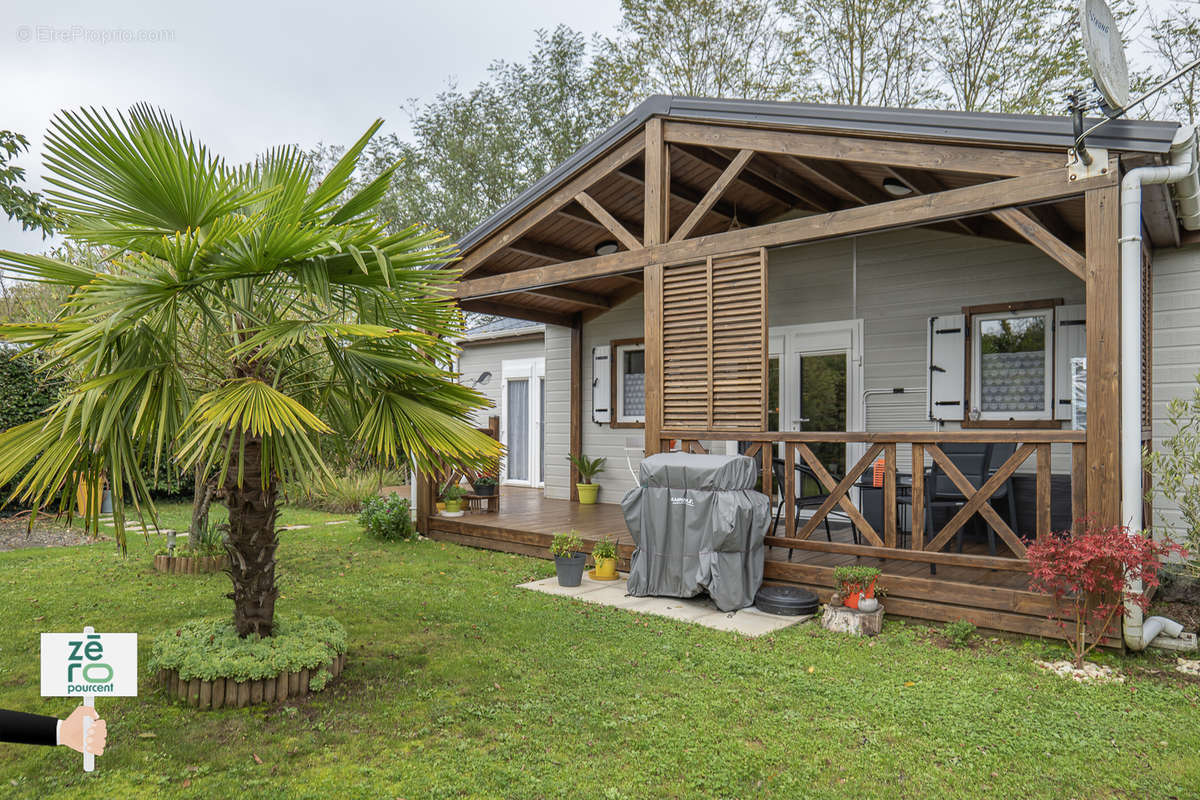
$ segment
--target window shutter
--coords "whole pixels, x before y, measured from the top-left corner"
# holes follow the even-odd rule
[[[662,301],[663,428],[672,429],[764,430],[766,422],[766,254],[761,249],[664,267]]]
[[[961,421],[965,418],[964,399],[964,376],[966,336],[964,314],[929,317],[927,354],[929,419],[939,421]]]
[[[1072,420],[1072,359],[1086,357],[1086,343],[1085,304],[1059,306],[1055,309],[1054,372],[1054,420]]]
[[[612,394],[611,389],[611,345],[602,345],[592,347],[592,418],[594,423],[605,424],[610,423],[612,418],[612,411],[610,407]]]

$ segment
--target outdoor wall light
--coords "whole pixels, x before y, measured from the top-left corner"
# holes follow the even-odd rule
[[[914,191],[910,186],[898,179],[891,177],[883,178],[882,186],[886,192],[895,197],[902,197],[910,194]]]
[[[484,371],[476,378],[471,387],[472,388],[479,386],[483,386],[487,385],[493,374],[489,371]]]
[[[594,249],[595,256],[603,256],[612,254],[618,251],[619,247],[618,241],[610,240],[606,240],[597,244]]]

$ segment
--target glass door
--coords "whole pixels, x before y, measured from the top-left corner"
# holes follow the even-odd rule
[[[545,427],[545,364],[543,358],[507,360],[502,362],[501,413],[501,425],[500,438],[506,450],[502,463],[501,482],[534,487],[544,485]]]
[[[512,379],[507,381],[506,398],[506,417],[507,427],[506,448],[507,480],[517,482],[528,482],[530,457],[529,444],[529,379]]]
[[[796,431],[847,431],[847,371],[849,356],[846,350],[821,353],[797,353],[796,359],[798,370]],[[832,441],[809,445],[813,452],[834,478],[840,480],[846,473],[846,446]],[[805,486],[805,494],[816,493],[819,486]]]

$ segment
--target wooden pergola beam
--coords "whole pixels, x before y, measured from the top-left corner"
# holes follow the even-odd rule
[[[891,177],[901,182],[918,194],[931,194],[943,191],[947,188],[929,173],[892,167],[888,166],[884,169]],[[960,231],[969,235],[980,235],[977,226],[966,220],[959,219],[952,222]]]
[[[772,171],[761,170],[757,163],[750,163],[738,177],[737,181],[789,207],[799,204],[807,205],[813,210],[823,211],[831,209],[820,207],[809,199],[812,187],[800,186],[798,179],[794,182],[788,181]],[[731,159],[710,149],[701,147],[692,147],[680,145],[673,149],[684,154],[694,160],[723,171],[730,163]],[[765,177],[768,173],[778,180]]]
[[[682,182],[677,179],[673,179],[670,190],[670,197],[693,206],[697,205],[704,196],[704,192]],[[645,187],[645,178],[627,166],[617,171],[616,175],[640,187]],[[730,220],[737,215],[745,218],[745,214],[737,211],[732,204],[722,202],[715,205],[713,212]]]
[[[575,324],[577,314],[554,312],[486,299],[474,299],[460,302],[460,307],[466,311],[527,320],[530,321],[569,327]]]
[[[754,155],[754,151],[748,150],[742,150],[725,169],[685,220],[670,238],[671,242],[678,241],[686,238],[712,209],[729,186]]]
[[[572,204],[555,211],[554,214],[563,218],[589,226],[597,230],[604,230],[607,234],[607,229],[585,210],[576,206]],[[641,237],[642,225],[640,221],[634,220],[614,214],[613,217],[624,227],[636,236]]]
[[[1062,166],[1062,154],[937,143],[927,143],[836,135],[736,127],[669,120],[665,123],[664,134],[667,142],[738,150],[745,149],[825,160],[875,164],[996,176],[1016,176],[1032,174]]]
[[[585,192],[580,191],[573,199],[582,206],[626,247],[631,250],[639,249],[643,243],[617,220],[593,198]]]
[[[1057,200],[1115,184],[1117,171],[1114,165],[1106,174],[1080,181],[1068,181],[1066,171],[1060,167],[1040,173],[944,191],[937,194],[902,198],[872,205],[841,210],[663,244],[661,239],[651,238],[650,231],[658,227],[648,218],[647,247],[565,264],[556,264],[463,282],[457,286],[458,298],[484,297],[542,286],[552,286],[644,270],[648,265],[686,261],[712,254],[733,252],[754,247],[768,247],[833,239],[852,235],[919,226],[987,213],[998,209]]]
[[[644,139],[640,136],[633,136],[561,186],[560,188],[508,223],[489,237],[472,248],[457,265],[457,269],[465,276],[476,269],[495,253],[523,236],[536,225],[571,202],[576,195],[638,156],[644,148]]]
[[[1016,208],[1006,208],[993,211],[992,215],[1020,235],[1031,244],[1056,261],[1081,280],[1087,281],[1085,258],[1061,240],[1056,237],[1036,220]]]
[[[507,249],[525,255],[543,259],[554,262],[573,261],[588,257],[590,254],[546,242],[535,241],[527,238],[523,238],[508,245]]]
[[[612,307],[611,299],[603,295],[567,287],[547,287],[532,289],[528,293],[571,303],[589,308],[608,310]]]

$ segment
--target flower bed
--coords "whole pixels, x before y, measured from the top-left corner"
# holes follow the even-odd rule
[[[154,558],[154,566],[157,571],[165,573],[180,574],[185,573],[189,574],[210,573],[223,571],[229,568],[229,556],[172,556],[158,553]]]
[[[228,618],[192,620],[174,631],[156,638],[152,650],[151,665],[168,694],[201,709],[216,709],[279,701],[323,690],[344,669],[347,647],[345,629],[333,619],[322,617],[276,615],[276,635],[266,638],[252,637],[240,638]]]

